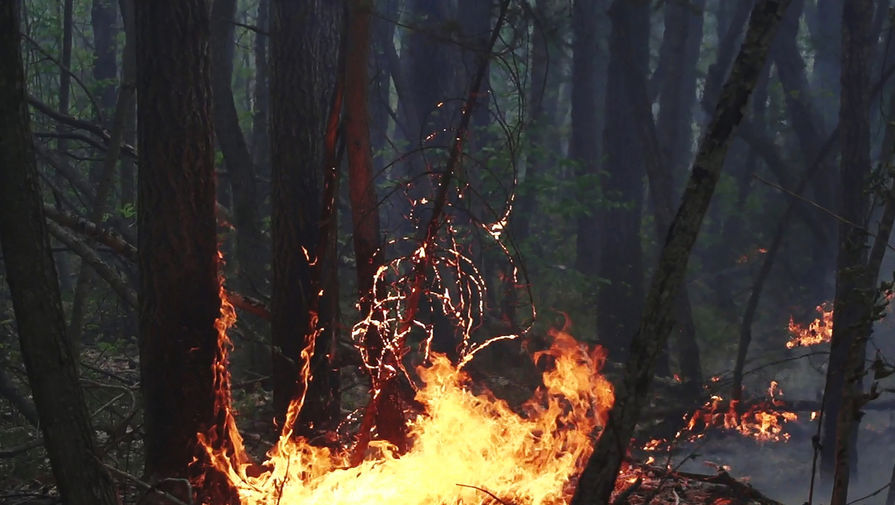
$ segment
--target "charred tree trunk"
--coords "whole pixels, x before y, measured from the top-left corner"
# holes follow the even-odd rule
[[[218,351],[218,335],[214,324],[220,313],[215,204],[214,158],[209,49],[209,4],[203,0],[160,0],[135,3],[138,71],[137,75],[139,142],[138,208],[140,365],[144,406],[146,477],[153,482],[170,478],[199,480],[204,470],[192,461],[203,454],[197,445],[197,433],[210,433],[217,426],[213,369]],[[207,480],[199,496],[213,496],[220,504],[228,501],[226,488],[213,489],[214,483]],[[191,500],[182,482],[166,481],[162,487],[184,500]]]
[[[344,4],[328,0],[300,3],[287,0],[274,0],[271,5],[271,102],[277,104],[271,111],[271,140],[273,261],[272,318],[274,401],[275,416],[282,420],[291,399],[300,393],[301,350],[311,344],[310,310],[318,295],[312,285],[312,257],[318,249],[321,224],[322,178],[325,162],[325,131],[336,82]],[[325,357],[331,352],[325,339],[317,340],[311,366],[312,377],[304,407],[296,429],[296,434],[311,435],[331,427],[338,413],[333,369],[327,368]]]
[[[40,425],[58,487],[63,500],[70,505],[113,505],[118,502],[114,486],[97,453],[89,414],[79,383],[75,356],[65,334],[65,324],[59,288],[44,217],[26,102],[24,74],[20,57],[19,28],[15,2],[2,2],[0,8],[0,150],[0,216],[0,241],[17,323],[21,348],[40,420]]]
[[[832,470],[833,486],[830,505],[846,505],[851,462],[855,454],[853,427],[857,426],[860,414],[865,349],[870,327],[876,275],[870,281],[867,260],[867,231],[859,225],[865,222],[869,206],[867,190],[871,168],[870,153],[870,74],[872,66],[872,30],[873,2],[869,0],[851,0],[844,3],[842,31],[842,65],[840,111],[841,160],[840,165],[840,207],[837,212],[846,222],[839,224],[839,250],[837,258],[836,295],[834,302],[833,331],[825,392],[826,401],[822,461],[822,472]]]
[[[616,402],[609,414],[609,419],[581,476],[572,505],[608,504],[620,465],[651,384],[656,357],[665,343],[671,330],[671,314],[685,275],[688,259],[716,185],[733,132],[741,120],[750,95],[764,65],[770,40],[790,0],[762,0],[754,7],[744,42],[722,91],[720,101],[696,156],[680,207],[670,229],[647,297],[639,330],[634,336],[629,360]]]

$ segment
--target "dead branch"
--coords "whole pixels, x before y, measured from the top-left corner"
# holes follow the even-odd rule
[[[48,205],[44,205],[44,211],[47,217],[55,222],[80,234],[107,246],[126,259],[132,262],[137,262],[137,248],[131,244],[122,236],[113,230],[104,228],[92,221],[69,212],[64,211]]]
[[[37,439],[18,446],[13,448],[5,449],[0,448],[0,459],[11,458],[19,455],[38,447],[42,446],[43,444],[42,440]]]
[[[95,270],[98,275],[104,279],[121,298],[135,309],[138,308],[137,295],[124,279],[125,278],[111,266],[101,259],[95,250],[83,241],[52,221],[47,221],[48,232],[67,246]]]
[[[134,483],[147,494],[154,493],[170,501],[176,505],[194,505],[192,498],[193,493],[192,486],[187,479],[164,479],[155,484],[150,484],[124,471],[107,464],[102,465],[112,474],[130,481]],[[189,502],[184,501],[171,494],[160,489],[159,486],[167,482],[175,482],[184,483],[188,491],[187,495],[191,497]]]

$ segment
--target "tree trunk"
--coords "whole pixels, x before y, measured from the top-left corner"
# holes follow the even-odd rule
[[[876,275],[867,270],[867,232],[860,225],[865,222],[869,205],[867,187],[871,169],[870,150],[870,74],[872,66],[872,32],[873,2],[869,0],[851,0],[844,3],[842,30],[842,67],[840,109],[840,134],[841,142],[839,215],[846,221],[839,224],[839,250],[837,258],[836,295],[834,302],[833,331],[825,392],[826,400],[823,444],[833,449],[822,455],[822,469],[828,470],[833,456],[833,488],[830,505],[846,505],[851,463],[856,452],[854,446],[855,435],[853,428],[857,426],[860,415],[865,346],[870,332]]]
[[[20,57],[19,28],[15,2],[2,2],[0,6],[0,97],[0,163],[4,168],[0,172],[0,241],[17,323],[22,354],[39,416],[41,429],[61,497],[69,505],[117,504],[115,488],[96,451],[93,431],[77,373],[77,359],[65,334],[65,324],[59,288],[44,217],[26,102],[24,74]]]
[[[375,193],[369,124],[367,77],[368,53],[370,30],[371,3],[364,0],[349,0],[348,44],[346,50],[344,131],[348,156],[349,178],[349,191],[352,219],[353,240],[357,269],[357,280],[362,318],[369,312],[372,295],[373,281],[378,269],[384,262],[381,246],[379,219],[379,210]],[[367,425],[371,414],[380,437],[393,443],[402,450],[406,448],[406,426],[402,406],[407,404],[412,393],[405,392],[399,380],[390,380],[378,385],[374,376],[374,388],[381,388],[381,392],[376,392],[367,413]],[[363,345],[367,348],[370,355],[378,358],[382,353],[384,344],[375,329],[371,329],[364,337]],[[368,436],[366,430],[362,425],[362,438]]]
[[[274,0],[272,4],[271,59],[271,102],[277,105],[271,110],[271,126],[273,273],[271,330],[274,349],[273,359],[274,407],[277,418],[282,419],[292,398],[301,393],[299,372],[302,368],[301,351],[312,343],[305,340],[312,335],[310,310],[318,295],[313,287],[310,261],[315,261],[321,231],[322,179],[325,162],[324,135],[336,84],[344,3],[327,0],[317,0],[300,4],[289,0]],[[324,339],[317,339],[312,366],[312,378],[303,411],[296,430],[297,434],[311,435],[318,430],[330,428],[338,412],[338,405],[330,388],[335,371],[327,368],[323,359],[330,351]]]
[[[644,287],[641,230],[643,195],[644,158],[635,123],[630,113],[631,103],[627,89],[631,84],[627,76],[637,74],[645,76],[648,68],[649,48],[649,1],[615,0],[609,10],[612,26],[609,45],[608,81],[605,106],[606,124],[603,133],[604,150],[599,178],[603,202],[592,221],[589,233],[601,237],[598,276],[605,281],[598,291],[597,308],[597,334],[600,342],[608,349],[611,359],[622,361],[626,359],[632,337],[637,328],[643,302]],[[629,71],[625,71],[626,66],[634,67]]]
[[[137,74],[139,149],[138,207],[140,366],[144,406],[146,478],[153,482],[165,479],[189,479],[198,484],[205,470],[192,462],[203,454],[197,446],[197,433],[209,434],[218,426],[214,370],[219,346],[215,324],[221,312],[215,210],[214,149],[212,127],[209,40],[209,4],[204,0],[156,0],[135,3],[138,70]],[[204,489],[197,490],[200,498],[223,503],[233,499],[226,488],[205,476]],[[162,488],[185,500],[191,500],[182,482],[165,481]],[[226,435],[220,433],[216,443],[227,443]]]
[[[623,381],[607,423],[581,476],[572,505],[608,504],[620,465],[651,384],[656,356],[664,345],[671,330],[671,313],[683,282],[690,253],[719,177],[733,131],[741,121],[748,99],[764,65],[769,43],[789,1],[762,0],[754,7],[744,42],[722,91],[720,101],[707,131],[701,142],[680,207],[668,233],[647,297],[639,330],[634,337]]]
[[[577,163],[576,176],[582,178],[598,178],[601,153],[601,143],[597,137],[598,105],[596,92],[601,75],[598,71],[600,53],[597,24],[599,12],[602,6],[600,0],[576,0],[573,5],[572,21],[573,37],[572,79],[571,100],[571,135],[568,155]],[[592,215],[596,212],[596,206],[591,195],[582,195],[582,204],[586,206],[590,215],[578,217],[576,245],[576,268],[583,274],[590,277],[596,276],[599,269],[599,234],[594,232],[599,228]]]
[[[662,242],[666,236],[679,190],[679,182],[689,165],[691,154],[693,115],[696,99],[696,69],[703,29],[703,12],[706,0],[698,0],[689,4],[667,3],[665,7],[665,31],[660,52],[660,65],[666,68],[659,96],[659,113],[656,119],[656,136],[663,157],[655,169],[667,172],[666,180],[667,186],[662,186],[660,182],[650,180],[650,193],[657,222],[658,242]],[[681,377],[689,395],[699,396],[702,383],[701,364],[689,294],[685,286],[676,308],[676,328],[671,346],[676,352]],[[668,365],[660,362],[658,374],[668,374]],[[656,202],[656,198],[666,200],[660,204]],[[639,125],[642,132],[645,125]]]
[[[231,86],[233,66],[234,36],[234,22],[237,4],[236,0],[216,0],[212,6],[211,22],[212,88],[214,100],[213,117],[218,144],[222,152],[228,173],[233,200],[233,212],[236,231],[236,260],[238,267],[238,276],[233,281],[234,286],[246,293],[262,293],[266,284],[264,242],[261,232],[261,221],[258,212],[258,200],[253,162],[240,126]]]

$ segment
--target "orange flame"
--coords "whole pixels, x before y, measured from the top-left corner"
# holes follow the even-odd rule
[[[602,348],[588,349],[574,340],[567,332],[553,331],[554,341],[550,349],[534,354],[536,363],[544,358],[554,366],[543,374],[543,385],[523,407],[521,414],[488,392],[475,393],[470,389],[468,377],[441,355],[433,354],[430,366],[416,369],[423,384],[415,397],[426,409],[409,424],[413,448],[406,454],[399,454],[385,442],[371,442],[371,451],[359,466],[349,467],[350,450],[335,451],[310,445],[305,439],[283,436],[259,471],[251,468],[240,446],[238,453],[203,444],[214,467],[226,475],[243,504],[310,503],[386,503],[399,501],[404,504],[466,503],[481,499],[482,489],[513,503],[562,504],[571,496],[570,481],[578,474],[592,451],[592,434],[602,426],[614,399],[611,384],[598,373],[605,359]]]
[[[806,326],[798,325],[791,317],[788,327],[790,333],[792,337],[786,344],[787,349],[792,349],[796,347],[806,347],[831,341],[833,330],[833,308],[827,303],[816,307],[816,311],[821,315]]]
[[[798,415],[784,408],[785,404],[779,398],[782,394],[777,381],[771,381],[767,391],[768,398],[751,404],[743,410],[739,402],[732,400],[728,402],[718,395],[712,396],[711,400],[693,414],[689,419],[684,435],[693,440],[703,437],[706,428],[717,428],[736,432],[761,442],[773,442],[788,441],[791,434],[784,432],[784,424],[798,420]]]

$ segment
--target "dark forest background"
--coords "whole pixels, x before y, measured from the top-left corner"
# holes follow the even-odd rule
[[[693,162],[721,113],[725,94],[739,82],[752,95],[716,163],[724,163],[692,252],[676,260],[686,271],[680,291],[665,298],[675,324],[648,362],[652,384],[635,438],[673,437],[685,416],[715,394],[749,403],[776,380],[800,417],[787,444],[761,444],[719,432],[674,454],[695,470],[709,459],[786,503],[806,500],[816,452],[820,502],[826,502],[835,477],[852,474],[851,499],[884,486],[895,476],[895,406],[892,381],[895,341],[887,300],[893,270],[888,241],[895,211],[892,7],[887,0],[791,0],[750,83],[732,70],[754,8],[779,2],[743,0],[304,0],[91,0],[2,0],[3,80],[0,146],[30,145],[4,152],[0,192],[6,281],[26,294],[0,286],[0,500],[42,500],[58,480],[58,462],[46,449],[56,398],[71,398],[90,423],[64,429],[86,432],[82,448],[112,468],[126,501],[139,495],[124,473],[149,481],[187,475],[196,428],[215,420],[210,363],[217,351],[213,321],[218,316],[217,249],[223,254],[222,276],[240,319],[232,330],[232,395],[251,451],[265,453],[293,395],[308,328],[321,327],[300,433],[323,443],[352,441],[358,426],[340,422],[367,405],[370,380],[356,346],[384,353],[375,335],[350,333],[368,309],[376,267],[411,258],[427,243],[447,262],[452,246],[470,260],[464,274],[483,279],[483,312],[470,338],[519,333],[519,339],[495,343],[470,364],[470,373],[513,403],[526,397],[539,380],[527,354],[547,345],[547,329],[571,322],[575,338],[608,348],[608,375],[621,383],[643,350],[631,340],[648,327],[650,286],[687,184],[702,174]],[[411,310],[433,332],[432,347],[456,359],[466,351],[455,314],[445,314],[437,297],[426,296]],[[381,382],[388,394],[376,417],[377,435],[404,447],[401,424],[413,402],[396,379]],[[818,308],[835,309],[833,343],[787,349],[789,320],[805,324],[819,316]],[[36,382],[43,360],[67,363],[71,393]],[[16,95],[24,89],[30,132],[15,138]],[[459,275],[413,286],[451,290],[463,282]],[[407,363],[416,364],[423,331],[409,335]],[[25,166],[34,168],[30,184],[15,185],[11,177]],[[46,243],[53,262],[41,262],[27,246]],[[25,336],[26,318],[43,341]],[[440,262],[406,274],[439,272]],[[27,208],[24,187],[40,192]],[[823,427],[809,414],[823,409]]]

